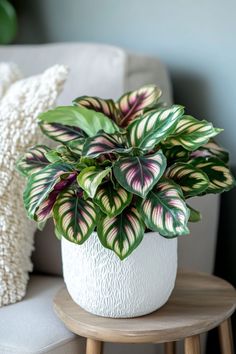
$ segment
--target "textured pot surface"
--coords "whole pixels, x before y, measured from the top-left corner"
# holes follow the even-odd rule
[[[95,231],[83,245],[77,245],[62,238],[62,251],[64,279],[68,290],[74,301],[87,311],[100,316],[123,318],[141,316],[152,312],[156,310],[166,303],[174,287],[177,269],[177,239],[166,239],[153,232],[146,233],[142,242],[132,254],[121,262],[116,254],[102,246]]]

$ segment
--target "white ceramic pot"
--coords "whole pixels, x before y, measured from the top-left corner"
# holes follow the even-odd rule
[[[76,245],[62,237],[62,254],[64,279],[68,290],[73,300],[84,309],[94,314],[107,317],[124,318],[141,316],[155,311],[166,303],[174,287],[177,269],[177,239],[167,239],[154,232],[146,233],[141,243],[127,259],[121,261],[113,251],[104,248],[101,244],[95,231],[83,245]]]

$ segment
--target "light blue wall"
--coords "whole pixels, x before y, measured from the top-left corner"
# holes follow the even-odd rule
[[[236,104],[236,5],[236,0],[167,0],[163,1],[155,0],[67,0],[24,0],[24,5],[30,16],[29,28],[22,31],[22,41],[67,41],[89,41],[110,43],[124,47],[130,50],[148,54],[160,57],[169,67],[174,83],[176,101],[186,105],[188,111],[202,119],[205,118],[211,120],[220,127],[224,127],[225,131],[220,140],[231,150],[233,163],[236,164]]]

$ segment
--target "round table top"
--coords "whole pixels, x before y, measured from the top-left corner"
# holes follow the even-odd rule
[[[160,343],[179,340],[193,335],[205,332],[217,326],[226,319],[229,318],[234,311],[236,306],[236,293],[234,288],[227,282],[217,277],[203,273],[184,272],[180,272],[177,277],[175,288],[168,302],[160,309],[148,315],[136,318],[126,319],[116,319],[101,317],[88,313],[75,303],[74,303],[65,287],[60,290],[55,297],[54,302],[54,309],[58,316],[71,331],[77,334],[85,337],[108,342],[133,343],[146,343],[151,342]]]

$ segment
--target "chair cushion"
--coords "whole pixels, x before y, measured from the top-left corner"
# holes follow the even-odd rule
[[[58,289],[63,285],[63,281],[61,277],[39,276],[31,276],[26,297],[20,302],[0,309],[0,354],[40,354],[44,353],[51,354],[76,354],[84,352],[85,344],[84,339],[77,336],[68,331],[60,320],[55,315],[53,309],[53,298]]]

